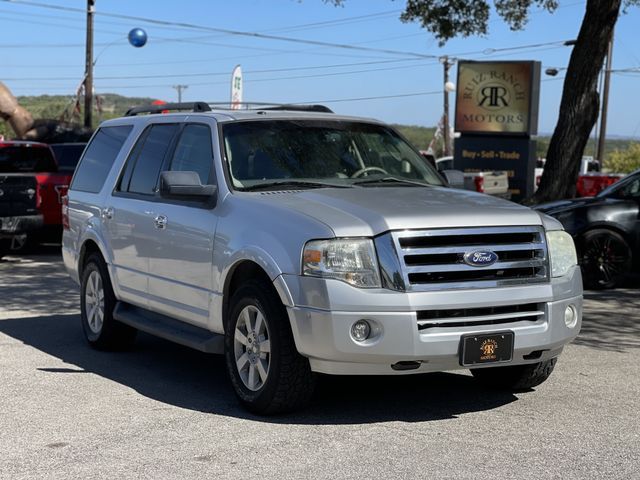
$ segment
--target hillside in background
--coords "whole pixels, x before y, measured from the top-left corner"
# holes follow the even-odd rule
[[[19,103],[29,110],[35,118],[59,119],[67,109],[69,112],[72,107],[73,97],[58,95],[43,95],[41,96],[24,96],[18,97]],[[98,125],[100,121],[121,116],[132,106],[149,104],[156,99],[145,97],[127,97],[115,94],[101,94],[102,104],[102,113],[94,116],[94,126]],[[394,125],[409,141],[419,149],[426,150],[434,135],[435,127],[430,127],[403,125]],[[607,156],[615,150],[624,150],[628,149],[633,140],[620,138],[608,138],[605,150]],[[538,136],[537,153],[539,157],[544,157],[550,140],[549,136]],[[0,122],[0,134],[12,139],[13,133],[6,122]],[[594,155],[595,149],[594,140],[590,139],[584,155]],[[79,116],[77,121],[82,121],[82,111]]]

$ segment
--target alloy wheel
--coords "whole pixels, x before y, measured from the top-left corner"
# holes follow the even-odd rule
[[[235,324],[234,341],[234,353],[237,370],[242,381],[247,388],[252,391],[259,391],[267,380],[269,372],[271,356],[271,350],[269,328],[264,314],[255,305],[247,305],[239,314]]]
[[[581,259],[583,268],[586,275],[593,279],[594,283],[603,286],[607,286],[615,284],[628,270],[630,261],[630,253],[627,245],[616,237],[612,235],[602,234],[590,238],[586,245]]]
[[[105,309],[104,302],[104,290],[101,276],[98,271],[94,270],[90,274],[87,280],[85,291],[85,307],[88,326],[93,333],[98,334],[101,332],[104,320],[104,313]]]

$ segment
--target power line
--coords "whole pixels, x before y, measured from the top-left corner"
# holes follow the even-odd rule
[[[393,55],[414,56],[420,58],[438,58],[434,55],[427,55],[416,52],[409,52],[352,45],[297,38],[278,35],[267,34],[199,25],[187,22],[177,22],[144,17],[105,12],[96,12],[98,15],[135,21],[148,23],[156,25],[164,25],[179,26],[196,30],[204,31],[208,31],[243,37],[286,42],[300,44],[333,48],[381,53]],[[25,0],[2,0],[3,2],[20,4],[43,8],[83,13],[84,11],[78,8],[44,4]]]
[[[411,58],[412,59],[398,59],[378,61],[358,62],[324,65],[307,66],[284,68],[245,70],[245,74],[277,73],[279,72],[300,71],[349,67],[371,65],[422,61],[424,60]],[[230,71],[226,71],[195,73],[186,73],[168,74],[164,73],[158,74],[121,76],[109,76],[95,77],[100,80],[148,79],[156,78],[179,77],[219,76],[228,76]],[[7,81],[30,81],[32,80],[47,81],[76,80],[78,76],[55,77],[48,76],[43,78],[27,77],[3,77]]]

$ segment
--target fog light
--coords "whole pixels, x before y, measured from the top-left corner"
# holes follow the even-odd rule
[[[359,342],[363,342],[370,336],[371,330],[370,324],[365,320],[358,320],[352,325],[351,330],[351,334],[354,339]]]
[[[568,305],[565,310],[564,315],[564,320],[567,327],[572,328],[576,325],[577,321],[577,311],[575,306],[573,305]]]

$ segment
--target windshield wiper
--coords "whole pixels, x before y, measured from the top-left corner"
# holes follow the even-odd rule
[[[356,185],[377,184],[393,183],[401,185],[412,186],[428,187],[433,186],[427,183],[406,179],[390,176],[379,178],[372,178],[355,181],[352,185]]]
[[[351,185],[309,181],[297,180],[284,180],[282,181],[277,181],[258,184],[240,188],[237,189],[243,191],[250,191],[265,190],[275,188],[289,187],[300,188],[351,188]]]

